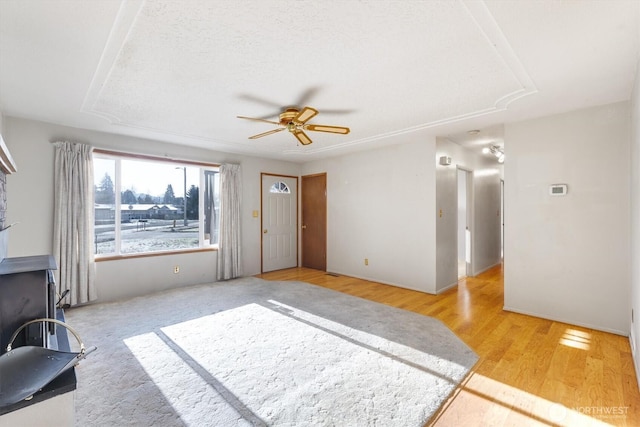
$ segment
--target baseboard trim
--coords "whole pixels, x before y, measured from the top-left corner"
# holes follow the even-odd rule
[[[502,261],[499,261],[479,271],[475,272],[474,273],[474,277],[483,273],[497,266],[502,264]]]
[[[458,286],[458,282],[457,281],[449,285],[444,288],[437,290],[436,291],[436,295],[443,293],[448,290],[457,286]]]
[[[627,337],[629,336],[629,332],[590,324],[562,318],[549,316],[538,313],[530,312],[513,308],[508,306],[503,306],[503,310],[525,315],[563,323],[570,325],[578,326],[600,331],[605,332],[611,333],[622,336]]]
[[[437,292],[433,292],[418,288],[404,285],[401,285],[396,283],[383,281],[377,278],[356,275],[348,273],[332,270],[333,272],[341,275],[369,281],[383,284],[400,288],[416,291],[436,296]]]
[[[629,338],[632,355],[632,358],[635,372],[639,390],[640,390],[640,360],[638,359],[637,348],[636,349],[637,341],[634,332],[633,324],[632,323],[630,330]]]

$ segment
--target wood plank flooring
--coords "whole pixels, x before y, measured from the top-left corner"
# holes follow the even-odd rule
[[[345,276],[334,276],[321,271],[302,268],[290,269],[256,275],[267,280],[287,280],[302,281],[440,319],[479,355],[480,359],[473,371],[429,426],[640,426],[640,396],[628,338],[585,328],[514,313],[503,311],[503,282],[502,267],[498,266],[476,277],[462,279],[456,288],[436,296]]]

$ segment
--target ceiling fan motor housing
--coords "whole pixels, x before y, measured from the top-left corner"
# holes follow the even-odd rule
[[[299,110],[295,108],[289,108],[279,115],[281,125],[287,127],[292,123],[293,119],[297,117],[299,113]]]

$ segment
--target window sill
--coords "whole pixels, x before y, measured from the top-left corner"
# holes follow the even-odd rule
[[[147,253],[141,253],[121,255],[104,256],[96,257],[94,258],[95,262],[110,261],[127,259],[142,258],[163,256],[170,255],[174,255],[204,252],[211,252],[219,250],[217,247],[209,247],[207,248],[200,248],[180,250],[167,251]]]

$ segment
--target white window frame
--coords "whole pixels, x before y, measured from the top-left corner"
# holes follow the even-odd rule
[[[115,167],[113,180],[115,196],[114,228],[115,238],[115,249],[114,253],[94,254],[95,261],[122,258],[127,258],[159,256],[176,253],[217,250],[219,245],[205,240],[205,209],[204,205],[205,195],[205,171],[214,171],[219,172],[219,164],[170,159],[159,157],[116,152],[105,150],[95,149],[93,153],[94,158],[115,160]],[[198,219],[199,223],[198,232],[198,247],[131,253],[121,253],[121,192],[121,160],[143,161],[172,164],[178,167],[199,167],[199,194]]]

